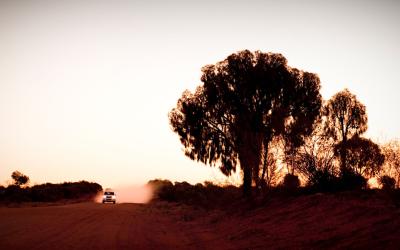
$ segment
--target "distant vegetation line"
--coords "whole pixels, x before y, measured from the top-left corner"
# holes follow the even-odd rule
[[[241,207],[250,209],[267,203],[273,199],[288,199],[305,196],[322,195],[314,186],[308,185],[300,187],[287,180],[280,183],[280,184],[270,188],[267,196],[255,196],[250,200],[242,196],[242,191],[240,187],[229,185],[223,186],[215,184],[211,182],[198,183],[194,185],[184,182],[175,182],[173,183],[169,180],[159,179],[155,179],[148,182],[154,191],[153,201],[162,201],[173,202],[208,209],[222,209],[227,211]],[[341,190],[341,192],[330,192],[326,194],[332,197],[341,197],[342,200],[350,200],[355,198],[380,200],[388,202],[387,204],[391,204],[395,207],[400,207],[400,189],[367,189],[365,190],[357,190],[347,191]],[[258,193],[253,186],[253,192]]]
[[[100,184],[91,182],[83,181],[77,182],[66,182],[58,184],[47,183],[38,185],[21,187],[21,186],[16,184],[10,185],[6,187],[0,186],[0,202],[55,202],[57,201],[78,199],[91,200],[102,190],[102,186]]]

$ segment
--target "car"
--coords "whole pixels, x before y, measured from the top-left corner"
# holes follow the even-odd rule
[[[102,201],[102,203],[111,202],[115,204],[116,202],[116,195],[114,191],[106,190],[104,193]]]

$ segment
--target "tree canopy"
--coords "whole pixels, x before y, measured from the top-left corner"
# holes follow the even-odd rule
[[[29,181],[29,177],[25,175],[18,171],[14,171],[11,176],[14,181],[14,183],[15,185],[20,186],[27,184]]]
[[[301,145],[303,141],[303,136],[311,133],[313,122],[320,112],[321,102],[319,77],[315,74],[288,67],[286,58],[279,54],[244,50],[229,56],[224,60],[213,65],[208,65],[202,68],[201,84],[194,93],[187,91],[183,93],[176,106],[169,114],[169,118],[172,129],[178,134],[185,149],[185,154],[192,159],[214,166],[218,166],[224,174],[229,175],[234,171],[239,162],[243,172],[243,189],[245,194],[250,195],[253,174],[259,172],[262,151],[274,137],[284,134],[290,136],[290,142],[294,145]]]
[[[339,143],[335,148],[336,152],[335,152],[338,156],[343,148],[346,152],[346,166],[354,172],[358,174],[362,175],[366,177],[372,177],[376,175],[380,171],[383,164],[385,160],[385,156],[381,151],[380,147],[370,139],[363,138],[356,135],[349,139],[344,146]]]

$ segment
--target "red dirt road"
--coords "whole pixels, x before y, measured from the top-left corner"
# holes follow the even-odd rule
[[[24,207],[14,208],[0,207],[0,249],[172,249],[400,249],[400,208],[387,199],[361,196],[357,194],[338,194],[336,195],[311,195],[289,198],[273,198],[251,209],[242,203],[234,203],[220,210],[207,210],[173,203],[157,202],[146,204],[107,204],[87,203],[42,207]]]
[[[112,204],[80,203],[69,205],[42,207],[0,208],[0,249],[215,249],[209,240],[214,237],[211,232],[201,232],[194,234],[184,230],[180,225],[184,218],[180,217],[173,205],[163,204],[152,205],[130,204]],[[231,248],[223,243],[218,242],[219,247]]]

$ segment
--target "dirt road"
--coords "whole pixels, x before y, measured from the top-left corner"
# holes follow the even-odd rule
[[[317,194],[295,197],[270,199],[260,206],[248,208],[243,203],[232,203],[224,209],[216,210],[208,210],[176,203],[156,202],[148,204],[108,204],[86,203],[41,207],[24,207],[14,208],[0,207],[0,249],[163,249],[399,249],[400,243],[400,208],[389,200],[373,196],[367,198],[357,194]]]
[[[71,205],[40,207],[10,208],[0,207],[0,249],[124,249],[215,249],[214,240],[218,241],[212,231],[208,230],[199,231],[194,234],[181,225],[186,219],[182,215],[180,208],[165,204],[150,205],[132,204],[115,204],[80,203]],[[223,242],[218,242],[218,247],[231,248]]]

